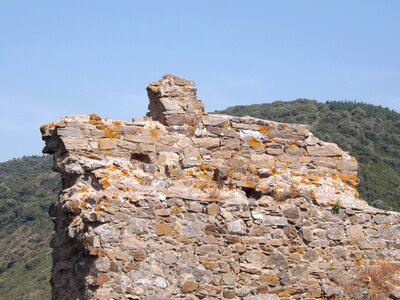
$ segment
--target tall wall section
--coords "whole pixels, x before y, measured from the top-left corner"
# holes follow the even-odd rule
[[[40,127],[45,144],[44,153],[54,154],[54,169],[62,174],[63,190],[50,212],[55,225],[52,278],[53,299],[325,299],[331,297],[350,299],[351,295],[371,294],[372,278],[361,278],[370,267],[383,267],[395,274],[399,268],[400,250],[400,214],[374,209],[358,198],[356,187],[358,183],[356,160],[334,144],[326,143],[313,136],[305,125],[286,124],[247,117],[237,117],[204,113],[203,103],[197,99],[194,82],[168,74],[160,81],[150,84],[147,89],[150,101],[148,117],[130,122],[110,120],[93,114],[70,116]],[[388,283],[391,297],[400,297],[394,282]]]

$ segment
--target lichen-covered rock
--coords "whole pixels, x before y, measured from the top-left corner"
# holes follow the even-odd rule
[[[342,296],[346,299],[349,283],[368,292],[367,286],[356,282],[361,271],[383,260],[394,264],[400,260],[400,214],[374,209],[357,197],[357,161],[334,144],[325,143],[310,133],[305,125],[287,124],[253,118],[206,114],[202,103],[196,96],[194,82],[168,74],[160,81],[150,84],[147,89],[150,101],[148,117],[130,122],[116,121],[93,115],[68,116],[59,121],[40,127],[45,144],[44,153],[54,154],[54,169],[63,175],[63,190],[50,211],[55,224],[52,283],[54,299],[307,299]],[[398,295],[398,290],[393,290],[391,295]]]

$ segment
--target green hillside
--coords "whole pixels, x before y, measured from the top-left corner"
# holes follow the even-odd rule
[[[345,101],[330,101],[326,103],[320,103],[314,100],[298,99],[299,100],[284,102],[280,101],[267,104],[260,104],[230,107],[218,113],[240,116],[250,116],[282,122],[310,124],[312,132],[322,140],[336,143],[356,157],[360,164],[360,184],[359,189],[361,197],[374,206],[385,209],[400,210],[400,113],[382,107],[368,104]]]
[[[0,164],[0,299],[4,300],[13,299],[51,299],[50,290],[51,250],[49,243],[52,231],[52,224],[48,216],[48,210],[50,203],[55,202],[60,188],[60,178],[58,174],[51,172],[52,161],[50,157],[25,157],[20,159],[16,159]]]

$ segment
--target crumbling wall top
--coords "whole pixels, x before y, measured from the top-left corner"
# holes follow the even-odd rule
[[[150,102],[148,107],[149,111],[148,116],[150,116],[153,120],[158,121],[163,124],[168,124],[167,120],[169,115],[184,114],[188,114],[194,116],[204,113],[204,105],[201,100],[197,99],[196,92],[197,90],[194,81],[189,80],[173,75],[167,74],[161,80],[151,83],[147,88],[148,95]]]

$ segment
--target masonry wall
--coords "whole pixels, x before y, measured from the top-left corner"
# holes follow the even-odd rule
[[[252,118],[205,114],[203,104],[196,96],[194,82],[169,75],[147,87],[150,101],[148,117],[130,122],[115,121],[92,115],[69,116],[40,128],[46,145],[44,152],[54,155],[54,169],[63,175],[63,190],[50,212],[55,225],[52,284],[54,299],[319,299],[337,297],[349,299],[351,293],[368,293],[369,282],[359,282],[358,274],[370,266],[384,263],[397,268],[400,255],[400,214],[374,209],[358,198],[356,187],[358,183],[356,160],[334,144],[324,143],[310,133],[305,125],[286,124]],[[399,291],[392,287],[392,297],[400,297]],[[361,286],[356,292],[351,288],[356,283]]]

